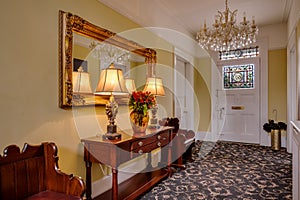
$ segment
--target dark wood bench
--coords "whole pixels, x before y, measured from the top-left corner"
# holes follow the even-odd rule
[[[59,170],[58,165],[57,146],[53,143],[43,143],[40,145],[32,146],[26,143],[21,152],[19,147],[15,145],[11,145],[5,148],[2,155],[0,155],[0,200],[41,199],[67,199],[69,200],[82,199],[85,189],[84,181],[79,177],[65,174]]]
[[[180,129],[179,124],[179,119],[176,117],[167,117],[159,121],[159,124],[163,126],[172,126],[174,127],[173,132],[177,134],[173,140],[174,147],[172,149],[172,160],[174,161],[173,166],[175,167],[184,168],[183,162],[184,164],[187,160],[192,161],[192,149],[195,145],[195,132],[192,130]]]

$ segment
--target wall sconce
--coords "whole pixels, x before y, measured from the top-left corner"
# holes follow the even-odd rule
[[[129,94],[132,94],[132,92],[136,91],[135,83],[133,79],[129,78],[126,78],[125,80],[125,84]]]
[[[109,67],[101,71],[100,77],[96,90],[94,94],[97,95],[110,95],[109,101],[106,105],[106,114],[109,120],[109,124],[107,126],[107,133],[102,137],[105,139],[113,140],[117,139],[121,139],[121,134],[117,133],[117,127],[115,124],[115,119],[118,112],[118,105],[114,98],[114,95],[124,95],[128,94],[128,92],[126,88],[122,70],[120,69],[115,68],[113,62]]]
[[[90,75],[88,72],[84,72],[82,67],[80,65],[77,72],[72,72],[73,88],[73,101],[75,104],[84,105],[85,103],[84,96],[83,98],[82,94],[92,94],[92,91],[90,81]]]
[[[145,88],[144,86],[144,91],[147,91],[152,93],[155,97],[158,96],[165,96],[165,93],[162,81],[162,79],[157,77],[148,77],[146,83]],[[160,127],[158,123],[158,120],[156,115],[157,113],[158,107],[156,104],[151,110],[152,115],[150,121],[150,125],[147,127],[151,129],[158,128]]]

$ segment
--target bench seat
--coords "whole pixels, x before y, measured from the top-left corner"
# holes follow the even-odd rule
[[[80,200],[81,198],[77,196],[69,195],[65,195],[67,194],[51,191],[43,191],[31,196],[26,199],[27,200],[50,200],[48,199],[57,200]]]

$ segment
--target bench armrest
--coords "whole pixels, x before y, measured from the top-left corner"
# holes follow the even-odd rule
[[[64,193],[68,195],[70,195],[82,197],[84,193],[85,189],[85,185],[83,179],[80,177],[75,176],[71,174],[67,174],[63,172],[59,169],[58,165],[57,146],[53,143],[44,143],[45,160],[46,170],[46,186],[47,190]]]

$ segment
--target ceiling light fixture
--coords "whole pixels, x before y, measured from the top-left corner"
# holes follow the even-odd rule
[[[258,28],[255,22],[254,16],[252,19],[252,25],[246,18],[246,14],[244,13],[243,21],[236,25],[236,16],[238,10],[230,11],[228,7],[228,0],[226,0],[226,10],[222,12],[218,10],[218,14],[215,17],[215,21],[211,28],[206,28],[206,22],[204,22],[204,25],[197,34],[196,39],[202,48],[208,49],[214,51],[226,51],[244,48],[251,44],[256,42],[256,37],[258,33]]]

